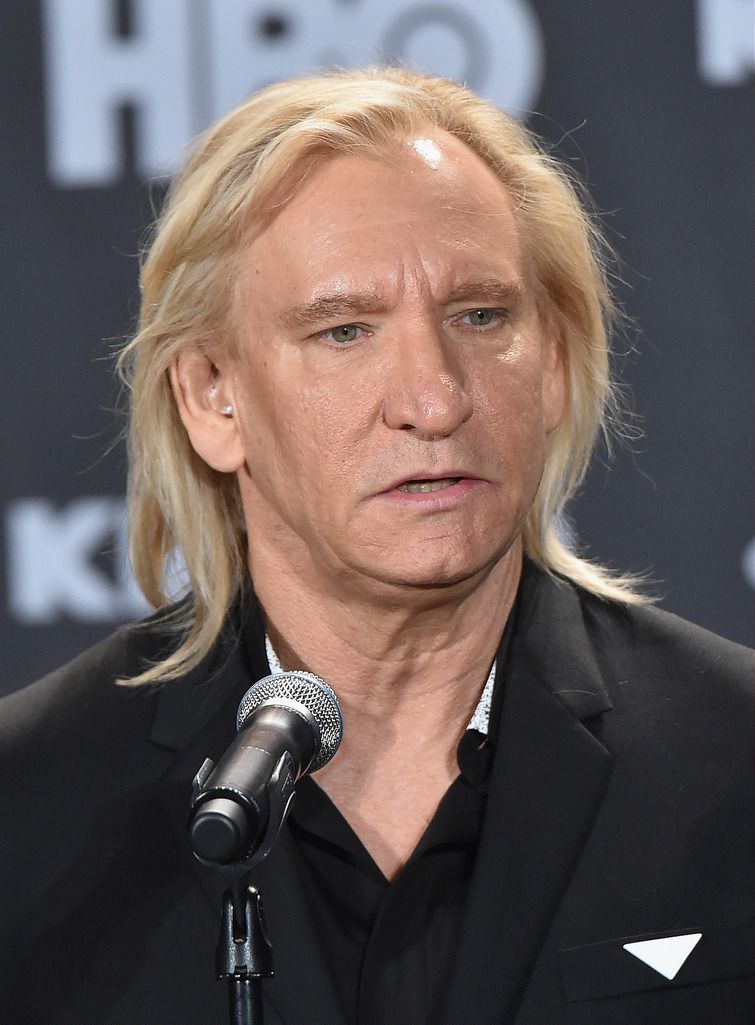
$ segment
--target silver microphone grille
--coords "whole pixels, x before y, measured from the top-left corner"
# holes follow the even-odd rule
[[[313,674],[305,672],[284,672],[266,677],[254,684],[241,699],[237,714],[237,729],[241,729],[251,714],[264,703],[273,705],[279,702],[299,704],[315,722],[320,732],[320,743],[309,772],[315,772],[329,762],[337,751],[343,737],[343,717],[338,700],[333,690],[325,681]]]

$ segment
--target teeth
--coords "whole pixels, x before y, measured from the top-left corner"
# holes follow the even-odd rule
[[[459,478],[445,478],[447,479],[413,481],[407,482],[399,486],[398,490],[409,493],[429,493],[439,491],[454,485],[461,479]]]

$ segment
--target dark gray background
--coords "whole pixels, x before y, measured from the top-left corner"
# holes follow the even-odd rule
[[[650,572],[665,607],[738,641],[751,643],[751,485],[752,423],[751,410],[751,69],[737,41],[747,29],[747,2],[718,0],[717,23],[704,30],[704,2],[508,0],[535,15],[543,43],[543,76],[528,123],[549,140],[587,182],[622,262],[618,294],[633,324],[618,342],[620,376],[630,387],[643,436],[618,447],[610,470],[605,452],[599,453],[585,489],[570,512],[586,552],[618,568]],[[135,168],[134,113],[120,114],[124,157],[112,182],[62,185],[51,178],[48,136],[51,103],[39,4],[16,0],[0,10],[3,147],[0,180],[2,245],[4,466],[0,485],[4,542],[0,571],[3,671],[0,692],[28,682],[99,638],[139,608],[114,555],[122,548],[121,513],[125,465],[110,358],[115,345],[129,333],[137,306],[137,250],[162,186],[149,186]],[[297,12],[318,7],[318,0],[250,5],[249,32],[264,32],[272,55],[297,31]],[[483,26],[486,61],[510,61],[508,23],[488,2]],[[144,9],[125,1],[102,0],[116,33],[129,40]],[[406,10],[443,23],[468,9],[480,28],[480,8],[456,4],[404,4]],[[362,34],[380,0],[340,0],[345,19],[361,16]],[[41,519],[46,531],[44,543],[31,543],[28,523]],[[202,0],[184,0],[190,18],[202,18]],[[706,66],[712,45],[722,56],[716,76]],[[79,582],[69,593],[63,576],[70,562]],[[31,579],[43,599],[18,597]],[[77,515],[80,559],[69,556]],[[332,16],[336,0],[321,0]]]

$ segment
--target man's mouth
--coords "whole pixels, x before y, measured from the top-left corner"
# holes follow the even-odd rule
[[[397,490],[408,493],[428,493],[440,491],[450,487],[458,483],[462,479],[457,477],[432,480],[410,480],[398,486]]]

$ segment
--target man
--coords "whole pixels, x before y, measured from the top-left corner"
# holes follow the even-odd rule
[[[264,986],[266,1022],[296,1025],[509,1025],[741,1025],[749,1013],[744,763],[748,662],[745,651],[649,607],[632,586],[579,559],[560,539],[559,514],[578,484],[610,399],[607,333],[611,307],[600,263],[600,241],[566,177],[517,124],[457,85],[397,70],[378,70],[283,83],[261,91],[208,131],[174,187],[143,268],[140,329],[121,360],[132,389],[131,490],[134,565],[141,585],[160,611],[148,623],[125,629],[60,672],[3,702],[2,751],[8,813],[1,868],[7,945],[0,1020],[18,1022],[208,1023],[223,1020],[226,994],[211,975],[224,879],[192,858],[186,828],[191,779],[206,755],[218,760],[232,739],[235,706],[250,683],[278,667],[312,671],[331,683],[344,707],[345,737],[335,760],[299,786],[297,803],[271,855],[251,876],[263,895],[277,972]],[[177,549],[186,563],[190,589],[181,604],[165,605],[166,562]]]

